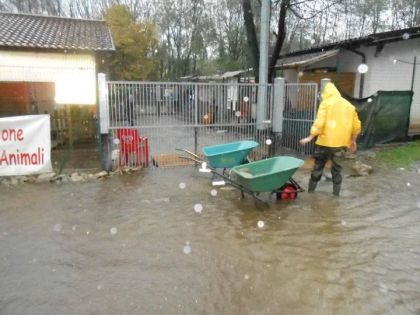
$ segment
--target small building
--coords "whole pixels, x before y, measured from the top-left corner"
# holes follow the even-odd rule
[[[43,113],[53,113],[54,109],[62,105],[90,106],[92,110],[96,110],[97,96],[97,73],[106,71],[107,58],[116,50],[109,29],[104,21],[22,14],[0,12],[0,117],[17,115]]]
[[[303,83],[314,82],[319,84],[322,78],[330,78],[338,84],[341,90],[354,97],[361,98],[370,96],[379,91],[413,91],[414,95],[412,101],[410,118],[409,135],[420,135],[420,26],[405,29],[373,34],[366,36],[322,45],[281,55],[276,65],[277,69],[281,70],[287,82],[298,82]]]

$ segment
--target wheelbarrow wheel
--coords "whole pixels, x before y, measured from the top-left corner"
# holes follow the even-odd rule
[[[298,194],[297,189],[297,188],[294,184],[290,183],[289,183],[287,184],[286,184],[279,189],[276,194],[277,198],[277,200],[292,200],[296,199]]]

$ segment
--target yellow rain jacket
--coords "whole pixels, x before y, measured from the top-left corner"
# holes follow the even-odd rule
[[[322,94],[322,101],[319,107],[316,118],[310,130],[311,135],[318,137],[316,143],[318,145],[335,148],[340,147],[350,147],[352,135],[358,135],[361,130],[361,124],[354,106],[349,102],[343,98],[333,83],[327,83]]]

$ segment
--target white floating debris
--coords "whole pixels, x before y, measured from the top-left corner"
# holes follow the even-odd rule
[[[395,65],[397,63],[397,59],[393,59],[392,63],[393,62]]]
[[[368,72],[368,68],[369,69],[367,65],[365,64],[360,64],[357,69],[359,73],[363,74]]]
[[[77,228],[77,226],[75,225],[72,226],[72,231],[75,231]]]
[[[249,275],[247,274],[245,274],[244,277],[245,280],[248,280],[249,279]]]
[[[203,162],[200,169],[199,168],[199,172],[203,172],[207,173],[212,171],[211,170],[207,168],[207,163],[205,162]]]
[[[404,33],[402,36],[403,39],[406,40],[410,38],[410,34],[408,33]]]
[[[406,169],[402,167],[398,169],[402,171]]]
[[[224,180],[219,180],[221,181],[213,181],[212,184],[214,186],[224,186],[226,184]]]
[[[200,203],[194,205],[194,211],[197,213],[201,213],[203,209],[203,208],[202,204],[198,204]]]
[[[263,120],[262,123],[265,124],[271,124],[271,120]]]
[[[181,189],[185,189],[186,188],[186,184],[182,182],[179,184],[179,188]]]
[[[189,245],[185,245],[183,248],[183,250],[184,254],[189,255],[191,252],[191,247]]]
[[[86,235],[89,235],[90,233],[90,231],[86,231]]]
[[[265,224],[264,221],[260,220],[257,222],[257,226],[260,228],[263,228]]]
[[[120,141],[118,138],[115,138],[113,141],[115,145],[119,145]]]
[[[60,224],[55,224],[53,228],[54,231],[57,232],[61,232],[62,228],[62,225]]]
[[[102,286],[101,285],[97,285],[97,290],[101,290],[102,288]]]
[[[266,141],[266,145],[271,145],[272,144],[272,140],[271,139],[267,139]]]
[[[110,232],[113,236],[114,235],[118,233],[118,231],[116,227],[112,227],[110,230]]]
[[[301,70],[298,74],[299,77],[302,77],[304,74]]]
[[[235,114],[236,117],[240,117],[241,116],[241,112],[240,111],[236,111]]]
[[[372,102],[372,98],[368,98],[367,102],[370,103]]]
[[[341,223],[341,225],[345,226],[347,224],[346,221],[342,220]]]
[[[212,197],[213,195],[213,197],[217,196],[218,192],[216,191],[218,190],[212,189],[210,193]]]
[[[217,129],[216,134],[222,134],[227,132],[227,130],[218,130]]]
[[[411,186],[411,183],[407,182],[406,186],[407,184],[407,187],[409,187]]]
[[[248,102],[249,100],[249,99],[246,95],[243,99],[244,102]]]

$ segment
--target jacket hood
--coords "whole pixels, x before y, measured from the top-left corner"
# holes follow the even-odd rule
[[[325,100],[331,98],[341,98],[341,95],[337,88],[336,88],[334,84],[329,82],[330,83],[327,83],[322,94],[322,100]]]

